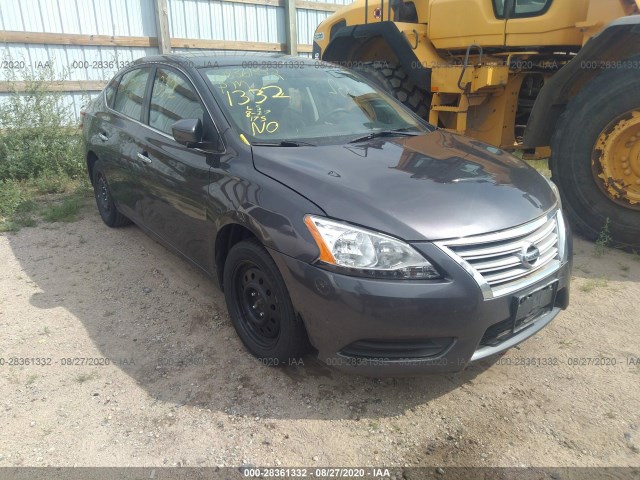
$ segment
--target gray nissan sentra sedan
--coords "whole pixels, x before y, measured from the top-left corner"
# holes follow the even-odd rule
[[[131,222],[217,279],[224,291],[230,318],[247,350],[268,365],[287,365],[313,347],[324,362],[339,369],[370,375],[409,375],[462,370],[468,363],[504,351],[538,332],[568,305],[571,261],[571,241],[555,186],[523,162],[495,147],[430,126],[356,73],[334,66],[286,56],[221,56],[196,54],[146,57],[121,70],[85,111],[83,126],[88,173],[93,184],[99,213],[109,227],[119,227]]]

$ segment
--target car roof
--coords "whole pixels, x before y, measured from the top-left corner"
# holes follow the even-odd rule
[[[178,53],[148,56],[137,59],[134,63],[135,65],[153,62],[160,62],[175,63],[185,67],[200,68],[214,66],[232,66],[250,63],[260,66],[271,67],[276,68],[278,63],[270,64],[270,62],[293,62],[313,65],[315,61],[309,58],[288,55],[281,53],[258,53],[254,52],[238,53],[234,52],[230,53],[223,51],[199,51],[201,52]]]

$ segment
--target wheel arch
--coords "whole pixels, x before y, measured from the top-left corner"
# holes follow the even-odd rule
[[[617,61],[628,60],[640,54],[640,16],[628,16],[616,20],[610,24],[599,34],[591,38],[574,58],[547,81],[538,95],[525,130],[524,141],[524,146],[528,148],[548,146],[559,119],[566,108],[569,101],[590,81],[605,71],[601,68],[596,68],[598,62]],[[594,68],[586,68],[585,63],[591,64]]]
[[[260,238],[256,232],[245,224],[235,220],[231,220],[220,228],[216,235],[214,246],[215,273],[221,290],[224,291],[224,284],[223,280],[224,268],[227,257],[233,246],[242,241],[250,238],[254,238],[264,245],[264,243]]]
[[[333,62],[349,67],[351,62],[362,61],[391,60],[400,65],[415,85],[420,86],[426,91],[430,91],[431,75],[431,70],[423,67],[406,38],[399,30],[394,22],[385,21],[368,24],[344,27],[335,32],[322,55],[322,60]],[[392,59],[378,58],[372,58],[372,52],[381,53],[394,55]]]

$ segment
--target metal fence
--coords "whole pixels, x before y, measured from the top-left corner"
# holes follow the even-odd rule
[[[285,52],[305,56],[310,56],[313,34],[320,21],[351,0],[41,0],[0,0],[0,102],[14,91],[24,89],[26,78],[41,77],[45,71],[53,75],[46,84],[47,88],[61,92],[77,118],[81,107],[88,97],[95,95],[116,71],[139,57],[169,51],[177,52],[198,50],[274,52]],[[162,24],[163,14],[166,28]]]

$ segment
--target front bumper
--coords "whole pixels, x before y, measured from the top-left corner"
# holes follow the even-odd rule
[[[476,281],[459,265],[435,245],[424,243],[415,246],[448,276],[442,281],[406,281],[369,279],[333,273],[274,251],[270,251],[282,274],[294,306],[304,322],[311,342],[318,351],[319,359],[340,370],[370,376],[403,376],[460,371],[469,363],[495,354],[512,347],[533,335],[549,323],[568,303],[571,263],[564,263],[557,271],[517,292],[496,298],[485,299]],[[526,328],[501,340],[491,340],[490,336],[505,325],[510,329],[514,295],[525,295],[556,280],[558,284],[555,303],[552,309],[531,321]]]

